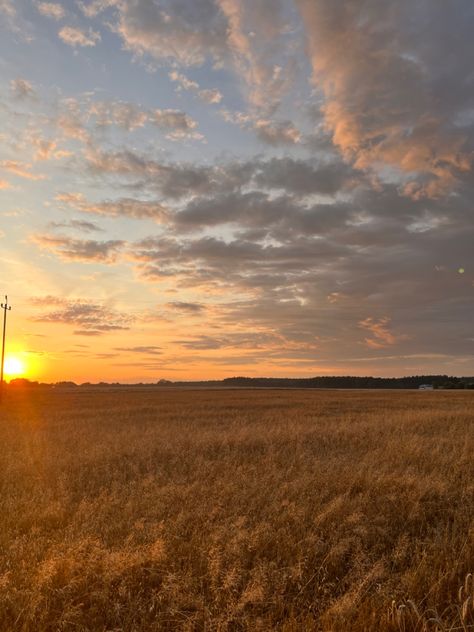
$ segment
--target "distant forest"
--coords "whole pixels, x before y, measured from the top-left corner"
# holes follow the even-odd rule
[[[443,375],[422,375],[394,378],[345,376],[327,376],[307,378],[272,378],[232,377],[221,380],[199,381],[173,381],[162,379],[154,383],[127,384],[102,382],[94,384],[88,382],[79,385],[70,381],[64,381],[51,384],[36,382],[21,378],[10,380],[9,388],[87,388],[126,387],[134,386],[166,388],[179,387],[201,387],[216,388],[220,387],[243,388],[277,388],[362,389],[417,389],[422,385],[431,385],[436,389],[474,389],[474,377],[458,377]]]

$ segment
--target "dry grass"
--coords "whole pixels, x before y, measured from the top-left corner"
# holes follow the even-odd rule
[[[274,391],[127,391],[123,392],[9,393],[1,413],[0,436],[1,509],[0,522],[0,630],[9,631],[273,630],[375,631],[474,630],[472,571],[474,567],[474,393]]]

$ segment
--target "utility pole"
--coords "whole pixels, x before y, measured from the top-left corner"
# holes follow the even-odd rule
[[[5,294],[5,303],[1,303],[1,309],[4,309],[3,329],[2,347],[1,366],[0,389],[0,401],[1,403],[3,393],[4,379],[4,361],[5,347],[6,327],[7,311],[11,311],[11,306],[8,305],[8,298]]]

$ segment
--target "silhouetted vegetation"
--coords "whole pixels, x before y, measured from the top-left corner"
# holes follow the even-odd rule
[[[157,387],[205,387],[212,388],[221,387],[244,388],[308,388],[331,389],[417,389],[422,385],[430,384],[436,389],[474,389],[474,377],[459,377],[444,375],[422,375],[395,378],[347,376],[326,376],[306,378],[301,378],[231,377],[221,380],[173,381],[162,379],[155,383],[122,384],[117,382],[111,383],[105,382],[93,383],[87,382],[79,385],[71,381],[61,381],[53,384],[35,382],[24,378],[18,378],[10,381],[10,385],[15,388],[57,388],[61,389],[76,388],[96,388],[121,387],[125,388],[136,387],[148,388]]]

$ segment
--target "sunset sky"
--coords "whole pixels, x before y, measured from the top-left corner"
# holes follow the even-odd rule
[[[62,1],[0,0],[0,293],[10,299],[8,352],[24,363],[27,377],[44,381],[155,381],[233,376],[400,375],[431,373],[474,375],[474,3],[470,0],[74,0]]]

